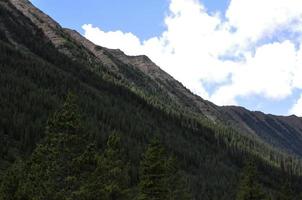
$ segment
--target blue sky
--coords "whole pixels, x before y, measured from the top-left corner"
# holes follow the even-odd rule
[[[302,115],[302,4],[297,0],[244,0],[154,0],[150,1],[134,0],[47,0],[31,0],[32,3],[59,22],[62,26],[75,29],[92,41],[100,45],[112,48],[118,48],[131,55],[146,54],[157,64],[197,94],[219,105],[236,105],[243,106],[251,110],[256,110],[279,115],[287,115],[291,114]]]
[[[142,39],[146,39],[160,34],[164,29],[164,25],[163,20],[168,9],[169,4],[168,0],[152,0],[150,1],[134,0],[76,0],[78,1],[71,0],[31,0],[32,3],[59,22],[62,26],[72,28],[82,33],[83,33],[82,25],[88,23],[94,24],[95,26],[102,27],[103,31],[122,30],[125,32],[132,32]]]
[[[138,36],[143,40],[147,39],[153,36],[157,36],[164,31],[165,28],[163,20],[168,10],[169,4],[169,0],[122,0],[76,0],[76,4],[74,0],[29,0],[40,9],[52,17],[63,26],[75,29],[81,33],[83,33],[82,25],[88,23],[88,22],[98,27],[102,27],[103,31],[121,30],[124,32],[131,32]],[[203,2],[211,13],[218,11],[224,12],[229,4],[230,0],[204,0]]]

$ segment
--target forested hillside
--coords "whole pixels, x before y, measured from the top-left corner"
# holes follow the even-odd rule
[[[153,104],[157,107],[171,111],[177,110],[177,112],[188,117],[202,118],[209,122],[216,124],[222,124],[235,130],[237,135],[251,138],[253,140],[259,140],[281,151],[288,153],[292,155],[301,157],[302,153],[302,119],[295,116],[284,117],[264,114],[260,112],[252,112],[241,107],[231,106],[220,107],[194,94],[171,76],[162,70],[146,56],[127,56],[122,51],[110,49],[98,46],[94,44],[73,30],[63,28],[50,17],[35,7],[27,0],[9,0],[21,13],[30,19],[36,27],[42,30],[42,32],[59,51],[71,59],[89,68],[94,72],[102,75],[106,80],[110,80],[122,85]]]
[[[150,179],[148,166],[158,160],[155,171],[160,170],[159,176],[164,176],[166,186],[154,185],[155,190],[161,189],[158,199],[167,199],[168,193],[171,199],[176,199],[174,192],[184,196],[180,199],[244,199],[244,196],[257,191],[262,198],[281,196],[288,187],[293,199],[297,199],[301,189],[301,163],[299,159],[277,150],[258,140],[251,137],[246,137],[223,125],[213,123],[184,110],[177,103],[166,97],[165,93],[155,96],[157,84],[138,70],[130,66],[121,64],[123,71],[114,73],[101,63],[84,61],[89,57],[95,56],[88,54],[80,59],[72,59],[55,46],[42,30],[7,1],[0,0],[0,135],[1,199],[92,199],[108,195],[108,199],[149,199],[150,192],[147,186]],[[146,81],[150,80],[150,91],[144,91]],[[243,171],[245,160],[253,160]],[[74,94],[74,100],[66,99],[68,93]],[[176,181],[177,185],[169,183],[170,178]],[[71,41],[67,44],[78,46]],[[162,179],[153,182],[160,184]],[[134,85],[128,83],[132,78]],[[257,187],[252,186],[255,180]],[[113,176],[107,177],[111,172]]]

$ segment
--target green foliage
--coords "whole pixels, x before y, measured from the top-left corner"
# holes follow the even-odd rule
[[[73,174],[74,166],[73,160],[79,156],[83,148],[83,143],[84,139],[82,131],[80,115],[76,104],[72,94],[68,94],[67,98],[62,108],[55,113],[48,121],[45,141],[36,148],[31,157],[26,163],[24,171],[24,176],[22,179],[22,184],[19,191],[20,198],[35,199],[61,199],[65,196],[69,196],[71,192],[76,185],[77,177]]]
[[[175,159],[171,157],[169,158],[166,153],[164,149],[158,140],[154,139],[148,147],[145,153],[141,162],[140,171],[140,176],[139,191],[138,200],[186,200],[190,198],[186,185],[185,186],[183,178],[180,174]]]
[[[80,196],[81,199],[94,200],[100,199],[109,200],[125,200],[129,199],[129,188],[130,190],[129,181],[129,173],[127,165],[122,159],[123,154],[121,150],[120,139],[117,133],[112,133],[109,137],[107,142],[107,146],[102,156],[97,158],[97,163],[96,168],[87,179],[87,183],[82,186],[78,192],[75,192],[76,196]]]
[[[258,173],[255,165],[253,161],[248,161],[244,169],[244,171],[242,175],[242,179],[239,186],[239,189],[236,200],[264,200],[267,198],[266,197],[261,186],[258,181]]]
[[[81,119],[78,107],[75,101],[75,97],[73,93],[68,93],[66,100],[62,108],[58,111],[48,120],[47,131],[47,136],[52,137],[53,135],[56,136],[66,135],[67,137],[73,135],[78,135],[80,136],[81,131],[83,131]]]
[[[167,184],[167,179],[166,160],[166,156],[163,148],[160,144],[158,140],[153,140],[147,149],[144,155],[140,165],[140,179],[139,188],[140,192],[138,198],[140,200],[166,200],[168,191]]]
[[[83,141],[85,141],[82,133],[83,129],[80,115],[73,95],[69,93],[62,108],[56,112],[48,121],[45,141],[38,145],[29,160],[24,163],[17,163],[10,169],[6,173],[1,184],[0,191],[1,199],[8,200],[12,199],[21,200],[45,200],[75,199],[86,200],[126,200],[131,199],[130,193],[133,189],[130,184],[129,169],[129,164],[124,160],[125,152],[122,151],[121,139],[118,133],[114,132],[109,136],[105,150],[102,154],[97,152],[95,145]],[[166,152],[157,140],[151,143],[148,148],[141,163],[141,175],[139,199],[164,199],[175,200],[180,199],[184,200],[189,199],[188,193],[176,166],[176,161],[171,158],[167,160]]]
[[[188,183],[186,182],[185,175],[180,171],[177,163],[177,159],[175,157],[171,156],[167,161],[166,168],[168,177],[167,180],[168,193],[167,194],[167,200],[188,200],[192,199],[191,195],[188,189]]]
[[[21,178],[21,172],[22,164],[21,162],[17,162],[17,164],[12,166],[10,169],[8,169],[2,178],[2,180],[0,186],[0,199],[3,200],[13,200],[18,199],[16,192],[18,189],[20,185]]]
[[[109,136],[107,143],[107,147],[105,150],[103,158],[103,170],[106,171],[104,178],[105,182],[105,192],[108,200],[113,200],[118,199],[123,200],[128,199],[129,178],[129,171],[128,164],[122,160],[124,155],[121,149],[120,138],[117,133],[114,133]]]
[[[124,200],[128,199],[129,179],[127,165],[121,160],[123,155],[121,149],[120,138],[115,132],[109,137],[106,148],[103,154],[99,154],[95,149],[95,145],[86,143],[84,137],[81,119],[74,97],[70,92],[62,108],[55,113],[48,121],[45,141],[38,145],[29,160],[25,162],[24,166],[18,163],[13,168],[8,170],[1,185],[1,190],[2,199],[34,199],[41,200],[47,199],[51,200],[68,199],[104,199],[113,200],[117,199]]]

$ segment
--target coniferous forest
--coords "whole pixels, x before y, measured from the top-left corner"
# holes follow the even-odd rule
[[[106,199],[160,199],[190,199],[189,193],[186,182],[177,165],[176,160],[168,155],[157,139],[152,140],[143,154],[140,164],[138,176],[140,180],[137,185],[133,184],[130,176],[131,166],[127,159],[123,148],[121,144],[121,137],[119,133],[115,131],[111,132],[103,149],[98,151],[96,144],[85,140],[88,136],[85,132],[77,106],[74,101],[74,97],[69,94],[62,108],[56,112],[48,119],[46,127],[45,139],[35,149],[29,158],[25,161],[18,161],[4,174],[0,191],[0,199],[85,199],[89,200]]]
[[[60,51],[50,41],[43,32],[5,0],[0,0],[0,184],[0,200],[59,200],[63,199],[96,200],[121,200],[125,199],[150,200],[190,200],[251,200],[272,199],[281,200],[285,199],[296,200],[302,199],[302,184],[301,171],[302,167],[300,159],[286,154],[242,135],[231,129],[219,124],[214,124],[204,119],[187,113],[177,107],[173,102],[163,101],[161,92],[149,93],[143,84],[139,84],[145,77],[134,69],[124,66],[124,74],[140,86],[135,88],[122,78],[113,74],[100,64],[96,68],[95,63],[83,62],[87,58],[72,59]]]

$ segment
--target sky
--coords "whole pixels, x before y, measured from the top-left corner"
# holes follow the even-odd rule
[[[158,65],[196,94],[219,105],[238,105],[250,109],[278,115],[295,115],[302,116],[302,5],[301,0],[180,0],[41,0],[31,0],[32,3],[59,22],[62,26],[74,29],[96,44],[110,48],[120,49],[129,55],[147,55]]]

